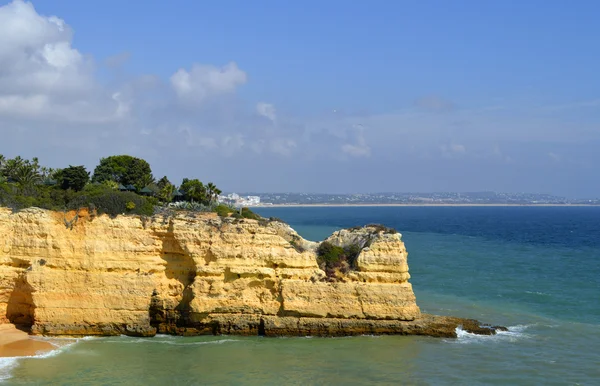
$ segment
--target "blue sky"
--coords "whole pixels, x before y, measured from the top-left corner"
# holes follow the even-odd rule
[[[100,157],[123,152],[147,158],[157,175],[167,174],[175,181],[187,176],[213,181],[227,191],[260,191],[359,192],[388,191],[466,191],[481,190],[543,192],[578,197],[600,197],[599,149],[600,145],[600,52],[598,47],[600,3],[593,1],[378,1],[366,2],[200,1],[142,2],[37,0],[0,3],[0,70],[0,154],[37,156],[57,168],[71,162],[93,168]]]

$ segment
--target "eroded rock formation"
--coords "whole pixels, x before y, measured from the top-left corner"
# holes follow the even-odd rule
[[[454,336],[456,326],[462,324],[475,331],[479,323],[420,314],[409,279],[406,250],[399,234],[386,232],[370,227],[336,232],[327,240],[337,245],[356,243],[362,247],[355,270],[347,274],[343,281],[332,283],[326,281],[325,274],[318,266],[315,251],[318,244],[304,240],[286,224],[267,221],[224,219],[212,214],[181,214],[145,218],[137,216],[93,216],[83,210],[71,227],[66,226],[64,214],[33,208],[15,213],[0,207],[0,322],[30,325],[32,333],[48,335],[112,335],[119,334],[151,336],[158,332],[185,335],[205,334],[282,335],[346,335],[370,333],[420,334],[438,336]],[[483,328],[483,334],[494,330]]]

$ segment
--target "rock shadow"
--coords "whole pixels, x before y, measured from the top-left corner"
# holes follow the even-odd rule
[[[14,287],[8,299],[6,316],[8,320],[22,330],[29,332],[30,328],[34,322],[34,306],[32,297],[33,289],[31,285],[27,281],[26,273],[23,273],[16,278]]]
[[[159,333],[175,333],[178,327],[185,327],[189,325],[190,303],[193,298],[193,293],[190,286],[194,281],[197,272],[195,263],[191,256],[182,247],[178,240],[174,236],[173,225],[171,222],[167,232],[160,235],[162,242],[162,248],[160,256],[166,263],[164,275],[169,279],[174,279],[181,284],[179,288],[181,292],[179,294],[173,293],[173,288],[168,289],[171,293],[160,293],[158,289],[155,289],[152,295],[150,309],[150,322],[153,327],[156,327]],[[165,298],[171,296],[181,298],[174,308],[173,304],[165,302]]]

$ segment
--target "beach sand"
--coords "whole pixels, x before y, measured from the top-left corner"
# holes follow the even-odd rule
[[[2,324],[0,327],[0,357],[8,357],[31,356],[51,351],[57,348],[55,346],[48,342],[37,340],[28,335],[28,333],[19,329],[11,324]]]

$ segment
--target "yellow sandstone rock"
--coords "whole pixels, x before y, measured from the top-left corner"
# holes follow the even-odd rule
[[[33,208],[14,213],[7,208],[0,208],[0,323],[29,324],[33,333],[52,335],[104,335],[121,334],[150,336],[158,332],[184,334],[226,333],[279,335],[310,333],[344,335],[344,328],[353,333],[380,331],[387,333],[412,331],[421,316],[409,279],[406,250],[399,234],[368,227],[337,232],[327,240],[341,246],[357,242],[363,248],[357,260],[357,270],[349,273],[343,281],[331,283],[325,280],[325,273],[318,267],[315,250],[318,244],[303,239],[285,223],[267,221],[223,219],[213,214],[180,213],[174,216],[158,215],[151,217],[93,215],[83,211],[71,228],[64,225],[76,215],[72,212],[66,214]]]

